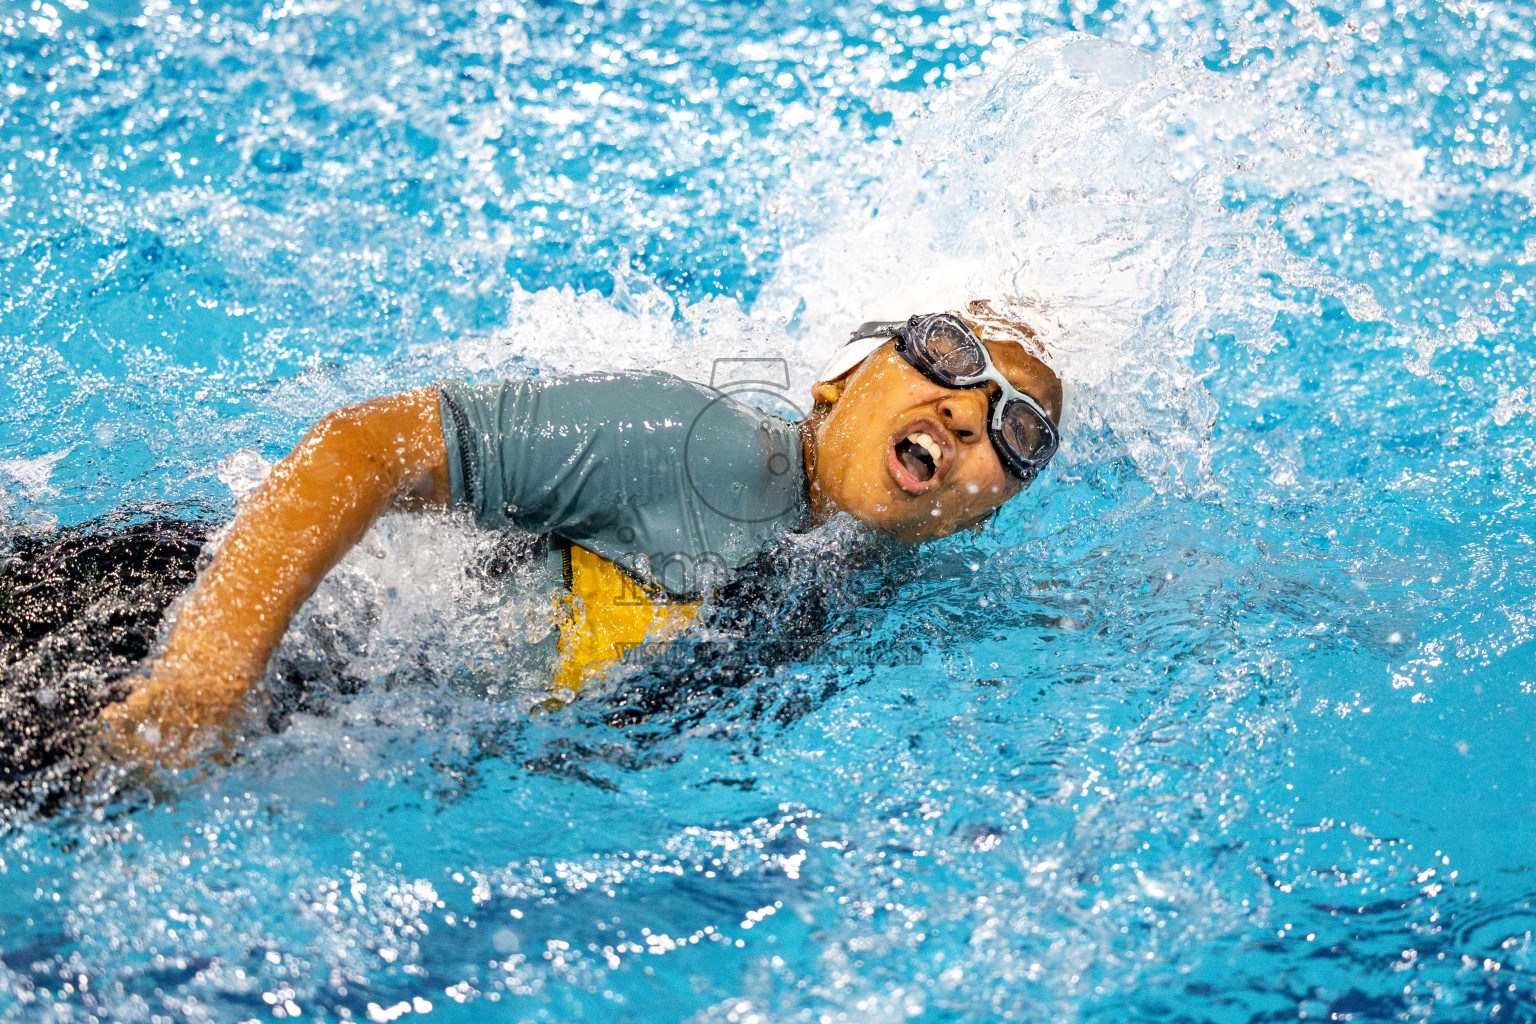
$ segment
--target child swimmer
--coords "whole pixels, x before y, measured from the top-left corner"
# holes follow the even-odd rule
[[[630,645],[688,623],[701,597],[785,531],[805,530],[843,512],[903,542],[920,543],[980,524],[1033,478],[1057,451],[1063,384],[1045,363],[1037,329],[974,301],[966,311],[863,324],[819,376],[809,417],[797,424],[766,415],[702,386],[662,373],[602,373],[470,387],[453,380],[347,407],[323,418],[244,503],[222,544],[181,605],[162,649],[129,695],[102,712],[116,744],[143,755],[176,763],[206,745],[230,742],[228,725],[300,608],[326,574],[385,510],[467,506],[484,528],[518,527],[547,537],[569,593],[554,687],[573,690]]]

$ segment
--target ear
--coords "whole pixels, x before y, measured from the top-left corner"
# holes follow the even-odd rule
[[[842,384],[835,382],[819,382],[812,387],[812,397],[816,404],[834,405],[840,398],[843,392]]]

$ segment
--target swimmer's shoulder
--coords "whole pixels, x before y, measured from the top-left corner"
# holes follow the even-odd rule
[[[615,370],[528,377],[472,387],[454,379],[437,382],[446,406],[473,411],[466,421],[500,425],[504,434],[516,425],[523,433],[592,434],[615,430],[619,436],[636,432],[659,437],[685,437],[705,418],[713,431],[751,433],[767,427],[777,434],[793,428],[793,424],[754,409],[728,393],[662,370]],[[444,421],[464,416],[458,412]]]
[[[663,370],[633,369],[629,370],[594,371],[559,375],[531,379],[538,386],[549,389],[567,388],[615,393],[651,394],[688,399],[698,397],[710,401],[720,397],[720,393],[706,385]]]
[[[667,400],[707,404],[730,398],[727,394],[713,387],[664,370],[644,369],[626,369],[567,373],[508,378],[489,384],[473,385],[452,377],[440,380],[435,384],[439,389],[454,393],[465,391],[494,391],[527,390],[537,393],[570,393],[589,392],[615,396],[652,397]]]
[[[527,384],[537,390],[541,401],[549,401],[551,414],[562,408],[566,417],[603,420],[639,418],[659,422],[674,421],[685,416],[689,422],[707,407],[723,402],[736,405],[734,400],[711,387],[663,370],[615,370],[556,375],[529,379]]]

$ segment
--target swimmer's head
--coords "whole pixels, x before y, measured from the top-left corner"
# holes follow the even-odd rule
[[[822,515],[841,511],[900,539],[915,542],[938,538],[978,524],[1023,488],[1024,482],[1006,468],[988,435],[989,403],[997,385],[959,389],[945,387],[928,379],[898,354],[892,341],[885,341],[850,368],[832,364],[832,378],[819,381],[811,391],[815,404],[808,420],[814,456],[811,482],[813,502]],[[1062,381],[1041,359],[1040,333],[1018,319],[996,312],[987,301],[972,302],[959,316],[985,344],[995,366],[1016,389],[1032,397],[1059,425],[1063,400]]]

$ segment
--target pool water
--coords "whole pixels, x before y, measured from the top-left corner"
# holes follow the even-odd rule
[[[462,1020],[780,1022],[935,1020],[1527,1020],[1536,1018],[1536,524],[1533,157],[1536,9],[1530,2],[1174,3],[1169,0],[835,3],[20,0],[0,17],[0,531],[37,536],[124,507],[229,508],[319,415],[346,402],[451,376],[477,380],[610,366],[656,366],[708,380],[721,358],[782,358],[797,400],[832,343],[854,323],[976,294],[1025,297],[1061,324],[1055,355],[1076,386],[1058,462],[989,527],[882,565],[847,560],[857,532],[837,522],[780,552],[785,607],[832,609],[826,641],[753,658],[700,645],[633,661],[611,684],[669,696],[632,715],[610,688],[555,713],[529,715],[548,616],[537,596],[470,572],[488,542],[459,519],[384,521],[332,576],[291,633],[284,656],[343,669],[358,684],[250,740],[235,761],[162,781],[121,780],[52,817],[10,810],[0,834],[0,1019],[26,1021]]]

